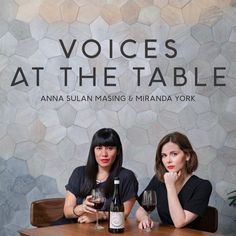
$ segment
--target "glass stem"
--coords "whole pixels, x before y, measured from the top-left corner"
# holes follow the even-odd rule
[[[146,232],[150,232],[151,230],[151,224],[150,226],[151,222],[151,217],[149,211],[148,213],[148,224],[149,222],[148,226],[149,225],[146,229]]]
[[[98,210],[96,213],[96,229],[99,225],[98,220]]]

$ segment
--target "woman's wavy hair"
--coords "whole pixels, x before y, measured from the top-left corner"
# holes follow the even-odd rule
[[[186,161],[186,170],[188,174],[190,174],[196,170],[198,166],[198,160],[196,152],[194,151],[190,142],[188,138],[183,134],[178,132],[174,132],[168,134],[162,138],[158,145],[156,153],[155,167],[155,171],[156,175],[160,181],[164,182],[164,175],[167,171],[164,166],[162,161],[162,157],[161,155],[163,146],[167,143],[170,142],[174,143],[179,146],[180,149],[186,154],[190,156],[190,157],[189,161]]]
[[[111,128],[102,128],[95,133],[92,139],[91,145],[90,146],[89,153],[85,170],[85,180],[81,188],[81,195],[82,197],[86,197],[87,195],[91,194],[91,190],[96,187],[96,179],[98,171],[98,164],[95,157],[94,148],[97,146],[113,146],[117,148],[117,154],[116,158],[113,163],[104,189],[106,195],[109,196],[113,193],[113,182],[114,178],[118,175],[122,166],[123,160],[123,153],[121,141],[119,136],[117,132]]]

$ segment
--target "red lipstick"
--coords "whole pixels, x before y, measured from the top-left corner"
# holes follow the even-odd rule
[[[176,166],[173,165],[170,165],[166,167],[171,170],[172,169]]]
[[[101,162],[103,163],[107,163],[111,160],[109,159],[101,159]]]

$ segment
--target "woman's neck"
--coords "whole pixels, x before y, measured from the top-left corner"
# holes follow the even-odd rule
[[[178,179],[176,183],[176,185],[177,189],[181,190],[182,188],[188,180],[192,175],[193,174],[188,174],[187,172],[183,172]]]
[[[96,179],[97,177],[97,182],[101,183],[102,182],[106,181],[107,177],[108,179],[109,173],[109,169],[111,168],[107,169],[109,168],[103,168],[99,166],[97,175]]]

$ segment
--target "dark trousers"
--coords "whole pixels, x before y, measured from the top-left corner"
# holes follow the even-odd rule
[[[73,218],[69,219],[64,217],[66,216],[64,216],[60,218],[51,224],[54,225],[52,226],[59,225],[68,224],[77,223],[77,218]]]

